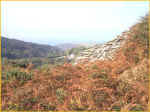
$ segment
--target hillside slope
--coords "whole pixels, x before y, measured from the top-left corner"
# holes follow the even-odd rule
[[[45,66],[38,69],[32,69],[31,67],[27,67],[28,69],[15,68],[9,65],[10,64],[3,66],[2,81],[2,110],[38,110],[73,111],[119,111],[123,112],[132,111],[148,111],[149,95],[149,65],[148,61],[149,41],[148,31],[149,33],[148,20],[148,15],[143,18],[136,24],[130,28],[127,35],[125,43],[118,48],[112,58],[114,59],[89,61],[85,63],[79,63],[73,66],[73,65],[67,63],[63,65],[53,66],[49,65],[45,67]]]
[[[79,63],[86,60],[86,61],[90,61],[91,62],[97,60],[112,60],[116,51],[121,47],[122,47],[126,40],[126,35],[124,34],[123,36],[119,36],[113,40],[105,43],[103,44],[98,44],[93,46],[81,51],[79,55],[76,57],[75,62],[78,63]]]
[[[142,23],[139,23],[133,26],[128,30],[130,31],[126,31],[121,34],[122,35],[117,36],[114,40],[107,42],[103,44],[98,44],[96,45],[83,50],[79,53],[74,60],[75,60],[75,63],[88,62],[92,62],[96,60],[113,60],[115,57],[115,53],[116,55],[117,51],[123,47],[124,47],[124,43],[125,45],[127,40],[128,42],[130,37],[131,39],[132,37],[133,41],[135,41],[140,38],[144,40],[141,41],[147,41],[143,39],[146,38],[148,36],[148,32],[146,32],[144,31],[148,31],[148,26],[142,25],[147,23],[146,22],[145,18],[146,19],[145,17],[142,21]],[[134,42],[135,44],[137,43],[135,42]],[[142,32],[143,30],[144,32]],[[135,45],[134,47],[136,47]]]
[[[3,37],[1,38],[2,44],[2,57],[6,57],[10,59],[24,58],[39,57],[55,56],[61,55],[63,52],[59,49],[55,47],[48,45],[42,45],[29,42],[26,42],[14,39],[10,39]]]

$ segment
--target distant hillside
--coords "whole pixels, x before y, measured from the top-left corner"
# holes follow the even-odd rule
[[[96,42],[92,42],[90,43],[76,43],[78,44],[70,43],[65,43],[57,45],[56,46],[61,49],[65,51],[68,50],[70,50],[76,48],[85,47],[89,47],[93,46],[97,44]]]
[[[64,51],[69,50],[73,48],[75,48],[79,46],[78,44],[67,43],[63,43],[63,44],[56,45],[56,46]]]
[[[3,37],[1,38],[2,44],[2,57],[6,57],[10,59],[23,58],[39,57],[52,57],[62,55],[63,53],[59,48],[48,45],[34,44],[36,43],[26,42],[14,39],[10,39]]]

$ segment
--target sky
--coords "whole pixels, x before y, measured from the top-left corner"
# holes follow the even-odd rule
[[[22,1],[20,2],[16,1],[10,2],[12,1],[2,1],[2,27],[2,35],[9,38],[13,38],[29,42],[33,42],[42,44],[46,44],[53,45],[65,43],[88,43],[97,42],[102,43],[111,40],[117,36],[121,34],[121,32],[126,31],[134,24],[139,21],[141,17],[147,14],[149,10],[149,2],[139,1],[141,2],[113,2],[104,2],[100,1],[90,2],[77,2],[73,1],[67,2],[68,1],[61,2],[59,1],[55,2],[50,1],[46,2],[47,1],[33,2]]]

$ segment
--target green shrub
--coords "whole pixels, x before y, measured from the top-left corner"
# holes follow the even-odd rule
[[[19,105],[19,109],[17,110],[31,110],[33,105],[34,105],[38,102],[38,98],[30,97],[31,98],[22,99]]]
[[[56,94],[58,101],[62,104],[64,102],[65,98],[67,95],[66,91],[64,89],[60,88],[56,90]]]
[[[95,105],[99,106],[109,98],[108,93],[104,91],[103,91],[96,90],[92,91],[92,94],[93,100],[95,103]]]
[[[9,62],[12,66],[17,67],[26,68],[28,66],[29,62],[29,60],[25,59],[21,59],[11,60],[10,58]]]
[[[14,64],[14,67],[17,67],[26,68],[28,64],[24,63],[17,63],[19,64]]]
[[[65,75],[61,74],[62,75],[55,76],[55,78],[57,81],[64,82],[66,78]]]
[[[149,39],[148,35],[149,37],[149,26],[148,22],[149,18],[148,19],[149,15],[144,16],[146,17],[141,18],[140,23],[139,21],[137,28],[138,26],[137,30],[138,29],[135,34],[134,37],[135,39],[139,39],[144,43],[142,44],[149,45],[148,37]]]
[[[137,105],[133,107],[129,110],[132,111],[144,111],[144,109],[141,105]]]
[[[82,101],[82,96],[78,97],[73,97],[70,101],[70,102],[69,106],[70,110],[82,111],[87,110],[87,108],[90,106],[88,104],[84,104],[81,102],[86,102],[84,101],[86,100]]]
[[[24,82],[32,79],[32,74],[31,73],[29,74],[25,72],[23,72],[16,70],[11,70],[13,71],[3,72],[2,79],[5,80],[17,80],[21,82],[23,85]]]
[[[101,79],[105,81],[107,81],[108,77],[108,75],[105,70],[101,70],[101,72],[96,72],[91,75],[91,78],[96,79],[97,78]]]
[[[49,65],[47,64],[45,64],[36,69],[40,69],[40,70],[49,74],[48,72],[50,72],[50,68],[51,69]]]
[[[99,69],[97,65],[93,65],[92,68],[93,69]]]
[[[138,56],[139,55],[136,55],[132,58],[134,59],[134,63],[137,64],[140,60]]]
[[[45,103],[41,103],[43,104],[40,104],[40,107],[45,111],[49,111],[50,110],[54,111],[56,108],[56,106],[54,105],[49,104]]]
[[[127,56],[131,53],[135,51],[135,48],[133,47],[127,47],[129,48],[125,48],[124,51],[124,55]]]
[[[116,106],[118,105],[114,106],[113,106],[111,110],[114,111],[120,111],[121,110],[121,106]]]
[[[18,110],[19,108],[20,107],[16,104],[8,104],[8,106],[7,110]]]

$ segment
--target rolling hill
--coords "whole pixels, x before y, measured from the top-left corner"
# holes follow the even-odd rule
[[[56,47],[48,45],[44,45],[28,42],[20,41],[22,40],[11,39],[4,37],[1,38],[2,46],[2,57],[6,57],[10,59],[26,58],[39,57],[52,57],[59,56],[63,54],[63,51]]]

